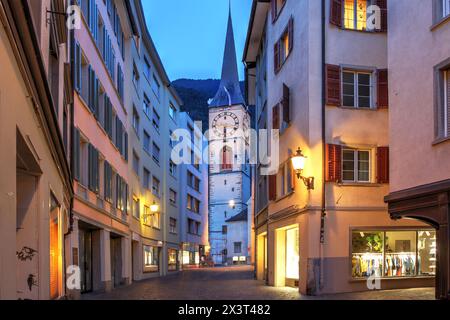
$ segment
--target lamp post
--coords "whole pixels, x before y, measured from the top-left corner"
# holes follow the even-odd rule
[[[296,173],[298,179],[301,179],[304,183],[308,190],[314,190],[314,177],[304,177],[302,174],[305,167],[307,157],[303,155],[302,151],[299,147],[295,154],[291,159],[292,165]]]

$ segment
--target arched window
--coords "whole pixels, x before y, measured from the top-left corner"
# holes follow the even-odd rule
[[[233,159],[232,150],[230,147],[225,146],[222,150],[222,161],[221,166],[222,170],[232,170]]]

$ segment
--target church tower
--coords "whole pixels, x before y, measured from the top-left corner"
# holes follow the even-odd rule
[[[241,90],[239,81],[233,28],[230,8],[220,86],[216,95],[209,103],[209,155],[210,159],[209,180],[209,231],[212,259],[217,264],[228,264],[247,263],[251,260],[249,256],[248,229],[249,218],[247,202],[250,198],[251,187],[249,159],[249,140],[250,118]]]

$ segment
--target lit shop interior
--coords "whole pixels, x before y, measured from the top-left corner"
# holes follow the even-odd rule
[[[281,286],[298,287],[299,275],[299,227],[289,227],[282,229],[278,229],[276,233],[276,271],[275,286]]]
[[[352,278],[365,278],[373,276],[385,278],[404,277],[418,277],[435,276],[436,272],[436,232],[433,230],[408,230],[364,231],[353,230],[352,233]]]

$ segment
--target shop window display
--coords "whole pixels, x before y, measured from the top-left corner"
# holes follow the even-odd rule
[[[418,271],[419,275],[426,276],[432,275],[433,277],[436,273],[436,255],[437,251],[436,242],[436,231],[419,231],[418,236]]]
[[[373,276],[381,277],[383,265],[383,240],[384,242],[383,232],[369,232],[353,232],[352,237],[352,276],[355,278],[363,278]]]
[[[435,231],[430,230],[394,231],[352,231],[352,278],[365,278],[373,276],[378,277],[402,277],[435,276],[436,260],[436,235]]]
[[[385,271],[384,275],[387,277],[393,277],[416,276],[416,246],[417,238],[416,240],[417,232],[415,231],[410,231],[400,232],[394,231],[396,232],[386,232],[385,237]]]
[[[297,228],[286,230],[286,278],[298,280],[299,278],[299,229]]]

